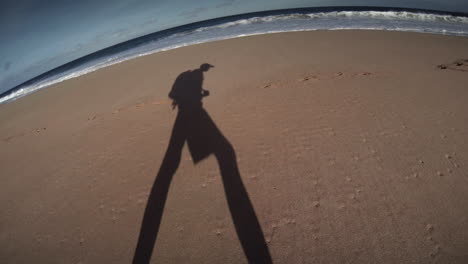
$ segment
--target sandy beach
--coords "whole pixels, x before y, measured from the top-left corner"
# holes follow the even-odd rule
[[[318,31],[282,33],[239,38],[190,46],[138,58],[69,80],[0,106],[0,263],[132,263],[140,237],[141,254],[152,254],[151,263],[248,263],[248,257],[261,263],[317,263],[468,263],[468,38],[414,33],[370,31]],[[204,62],[213,65],[204,75],[203,88],[210,92],[203,100],[204,112],[197,117],[206,125],[195,145],[217,138],[208,157],[194,164],[194,155],[185,142],[174,176],[165,170],[165,163],[174,161],[170,152],[178,109],[173,109],[168,94],[180,73],[199,68]],[[141,224],[144,218],[151,224],[154,210],[162,214],[158,231]],[[153,187],[157,175],[167,179]],[[143,237],[148,234],[157,240],[154,245]],[[179,127],[185,133],[196,125]],[[160,209],[166,187],[167,199]]]

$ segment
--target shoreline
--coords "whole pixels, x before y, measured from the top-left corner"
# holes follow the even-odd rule
[[[56,84],[88,74],[95,71],[131,60],[150,55],[195,45],[199,45],[207,43],[228,40],[238,38],[251,37],[264,35],[277,34],[301,32],[312,32],[335,31],[362,31],[395,32],[405,33],[426,34],[440,36],[460,37],[464,38],[468,36],[435,33],[429,32],[422,32],[409,30],[375,29],[366,29],[332,29],[324,30],[320,29],[314,30],[307,30],[285,31],[272,32],[238,36],[229,38],[197,43],[192,43],[185,45],[170,48],[163,50],[154,51],[143,54],[136,55],[133,57],[125,58],[120,61],[113,62],[113,63],[88,70],[84,73],[79,73],[79,75],[71,77],[62,77],[65,79],[55,80],[51,81],[51,84],[44,84],[44,86],[28,92],[24,95],[20,95],[7,99],[3,99],[14,93],[21,89],[28,89],[24,87],[24,83],[9,90],[0,95],[0,104],[5,104],[14,101],[43,89],[45,89]],[[63,67],[68,67],[68,63],[64,65],[40,75],[26,82],[25,83],[36,82],[36,79],[41,79],[53,72],[59,70]],[[69,75],[78,74],[75,72]],[[84,58],[81,58],[76,60],[79,61]]]
[[[177,40],[170,44],[158,44],[158,42],[165,42],[166,38],[170,38],[177,35],[189,35],[196,31],[203,31],[219,27],[225,30],[239,22],[241,26],[244,22],[257,23],[259,19],[265,24],[269,23],[274,16],[282,21],[286,15],[291,17],[283,21],[284,26],[295,17],[303,19],[305,15],[311,19],[319,19],[315,22],[323,21],[329,15],[335,13],[337,24],[331,23],[316,27],[304,21],[297,21],[283,29],[267,29],[268,26],[258,32],[250,29],[244,28],[247,36],[263,34],[308,31],[337,30],[376,30],[436,34],[468,37],[468,32],[460,25],[468,23],[468,14],[442,11],[417,9],[379,7],[324,7],[322,8],[305,8],[267,11],[243,14],[211,19],[167,29],[149,34],[108,47],[83,56],[45,72],[40,73],[35,77],[8,90],[0,93],[2,103],[12,99],[4,99],[24,89],[41,89],[30,86],[49,86],[58,82],[75,77],[69,77],[77,74],[82,75],[95,70],[138,57],[181,47],[244,36],[223,35],[207,37],[197,36],[196,41],[191,38],[185,39],[185,41]],[[350,12],[357,12],[352,15],[354,26],[350,26],[348,22],[340,21],[341,14],[348,18]],[[372,20],[376,27],[369,27],[367,22],[359,26],[359,20],[361,16]],[[393,22],[399,24],[397,28],[382,17],[392,17]],[[93,61],[94,66],[86,66],[86,68],[79,68]],[[303,25],[299,27],[293,26],[296,22]],[[25,95],[15,95],[16,98]],[[56,76],[66,74],[60,78]],[[29,74],[26,70],[23,74]],[[96,66],[103,63],[103,66]]]

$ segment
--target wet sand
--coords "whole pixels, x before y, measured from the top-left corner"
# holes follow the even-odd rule
[[[152,233],[156,239],[151,263],[245,263],[250,252],[253,259],[257,248],[267,249],[258,257],[266,263],[270,257],[274,263],[468,263],[468,60],[468,38],[411,33],[366,31],[319,31],[275,34],[240,38],[191,46],[139,58],[106,68],[53,86],[0,107],[0,259],[7,263],[132,263],[140,234]],[[184,145],[174,174],[164,172],[164,162],[178,110],[172,108],[168,94],[178,75],[205,62],[216,66],[204,73],[203,89],[211,91],[203,100],[205,127],[200,133],[211,129],[220,132],[206,134],[223,139],[221,150],[214,148],[208,157],[194,164],[194,153]],[[163,212],[157,232],[142,224],[149,197],[158,212]],[[170,175],[164,183],[156,183],[156,190],[168,188],[167,197],[159,191],[150,195],[156,175]],[[211,137],[196,137],[195,145],[202,149]],[[150,254],[151,242],[145,241],[144,254]],[[239,236],[248,225],[254,231]],[[225,194],[234,195],[229,204]],[[251,208],[254,214],[242,215]],[[161,197],[167,200],[161,209]]]

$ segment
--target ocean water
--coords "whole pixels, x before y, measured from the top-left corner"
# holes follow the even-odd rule
[[[0,96],[0,103],[11,101],[56,83],[80,76],[98,69],[141,56],[195,44],[246,36],[283,32],[323,30],[350,30],[354,29],[371,30],[402,31],[450,35],[468,37],[468,17],[444,13],[431,13],[426,11],[404,10],[385,10],[381,9],[371,10],[318,10],[303,9],[299,10],[289,10],[254,13],[228,17],[199,22],[152,34],[122,43],[89,55],[47,72],[12,89]]]

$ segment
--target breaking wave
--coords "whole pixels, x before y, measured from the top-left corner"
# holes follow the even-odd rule
[[[349,30],[353,29],[372,30],[403,31],[461,36],[468,36],[468,17],[449,14],[407,11],[372,11],[368,10],[354,11],[339,11],[317,12],[295,10],[294,12],[286,10],[287,11],[273,11],[242,15],[205,21],[159,32],[114,46],[84,57],[43,74],[10,90],[0,96],[0,103],[11,101],[45,87],[118,63],[141,56],[195,44],[246,36],[283,32],[323,30]]]
[[[236,21],[224,23],[223,24],[210,27],[206,27],[194,30],[198,32],[215,28],[226,28],[234,26],[258,23],[265,23],[284,20],[293,20],[328,19],[332,18],[336,19],[343,18],[349,18],[353,19],[363,18],[395,20],[401,20],[427,22],[440,22],[463,23],[468,24],[468,17],[462,17],[458,16],[424,13],[417,13],[405,11],[334,11],[332,12],[306,13],[304,14],[298,13],[294,14],[276,15],[261,17],[254,17],[247,19],[243,19]]]

